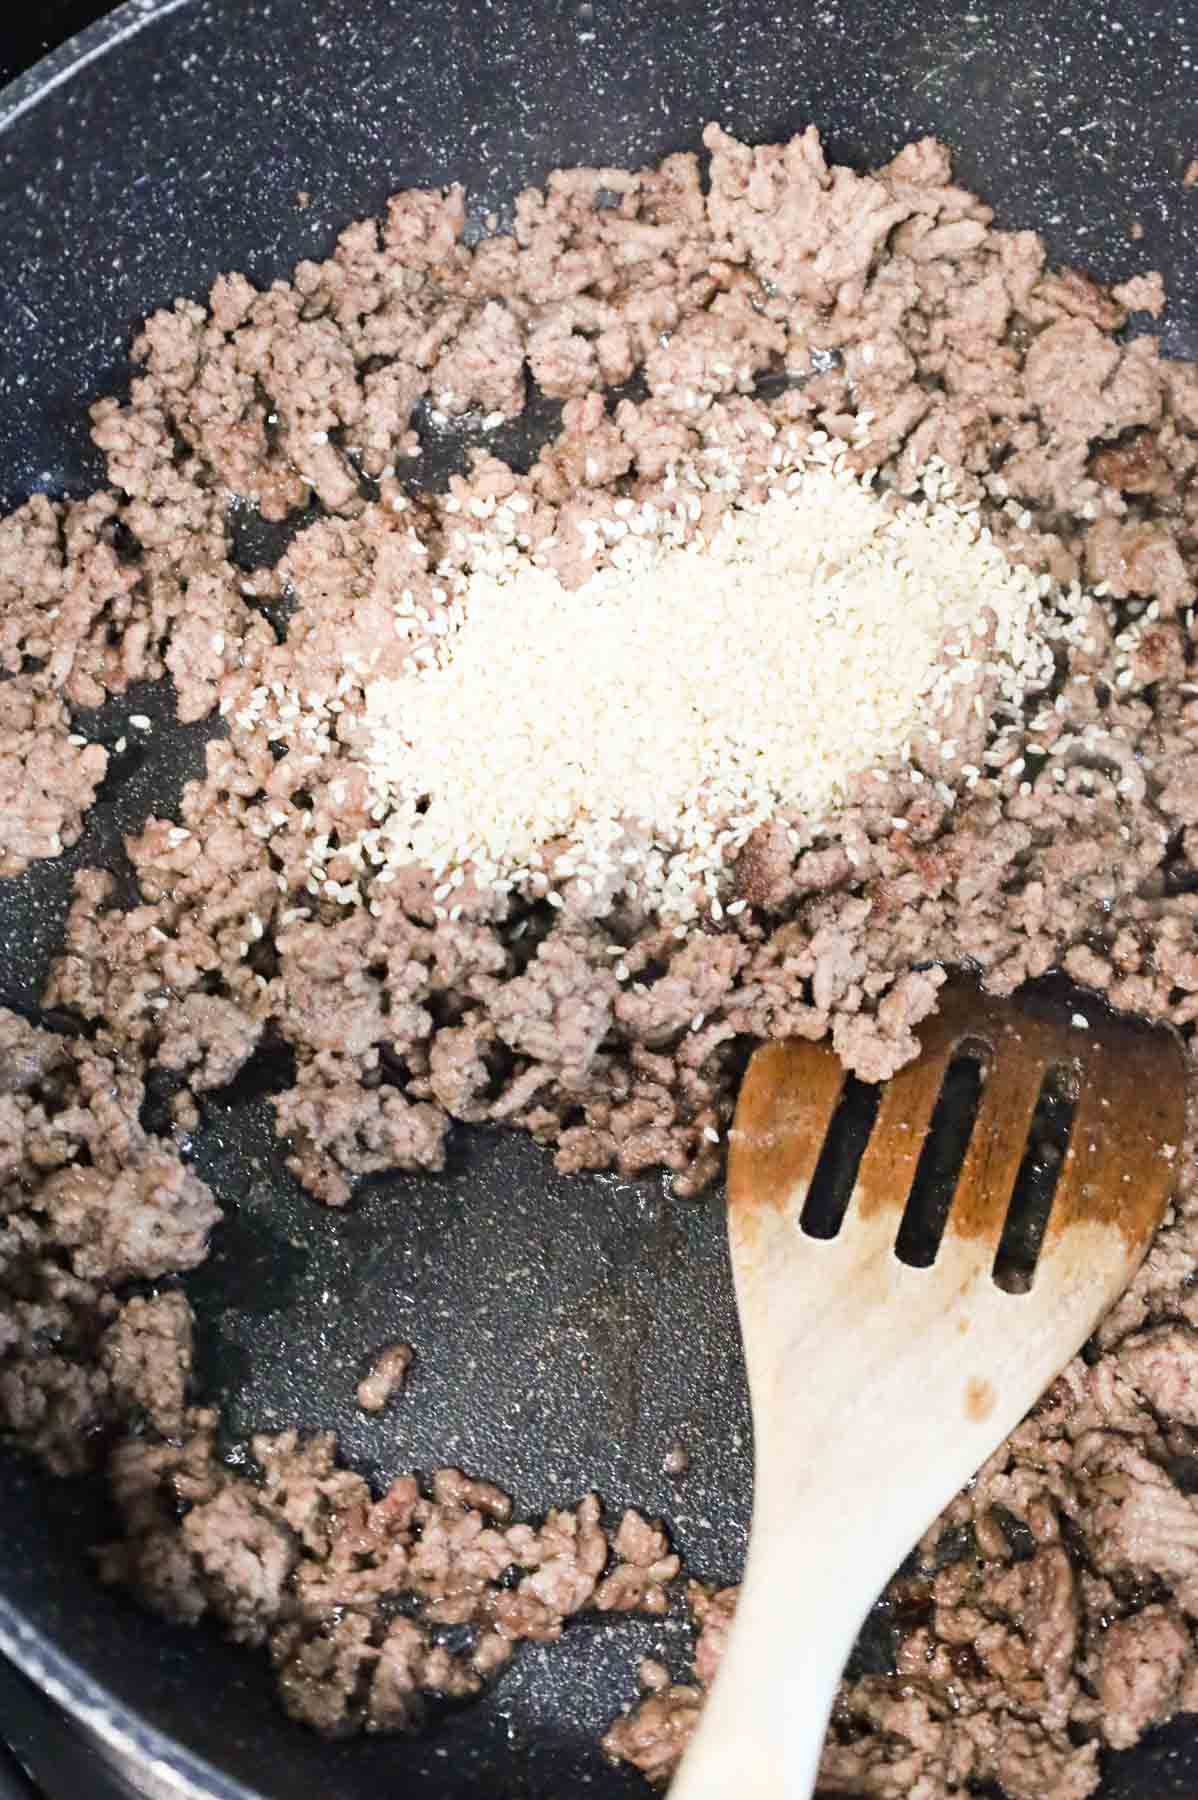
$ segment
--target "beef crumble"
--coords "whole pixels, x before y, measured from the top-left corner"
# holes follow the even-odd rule
[[[149,1073],[181,1080],[180,1118],[236,1075],[268,1032],[295,1053],[295,1084],[274,1100],[287,1165],[319,1200],[345,1205],[359,1177],[394,1167],[439,1169],[450,1118],[528,1129],[566,1170],[670,1168],[683,1196],[715,1178],[747,1040],[826,1033],[851,1069],[880,1080],[911,1056],[946,965],[969,960],[997,993],[1054,967],[1189,1036],[1198,1008],[1198,722],[1191,682],[1198,527],[1198,370],[1120,332],[1129,311],[1161,312],[1160,278],[1144,274],[1109,291],[1077,271],[1051,271],[1034,233],[1001,231],[928,139],[868,176],[827,166],[816,131],[754,150],[709,127],[710,191],[689,154],[647,171],[563,171],[517,200],[513,233],[466,245],[462,192],[407,194],[262,294],[238,274],[146,321],[130,393],[92,410],[110,486],[83,502],[29,501],[0,528],[0,876],[73,843],[106,767],[85,713],[136,680],[172,677],[181,720],[222,720],[174,818],[149,817],[126,844],[138,892],[125,906],[105,872],[82,870],[45,997],[93,1033],[62,1037],[0,1012],[0,1426],[62,1472],[104,1459],[124,1526],[100,1567],[173,1619],[217,1618],[236,1640],[268,1648],[287,1710],[330,1734],[412,1725],[425,1695],[473,1693],[524,1638],[552,1640],[581,1609],[661,1611],[679,1566],[662,1529],[631,1512],[611,1528],[593,1495],[537,1525],[512,1523],[508,1497],[453,1470],[397,1480],[377,1499],[323,1438],[260,1437],[255,1481],[218,1460],[212,1414],[190,1403],[190,1314],[179,1291],[126,1292],[197,1264],[218,1210],[175,1142],[140,1123]],[[1060,653],[1051,691],[1022,719],[965,708],[952,737],[856,794],[831,824],[786,816],[760,828],[732,868],[724,906],[683,939],[644,910],[564,879],[553,918],[533,878],[504,897],[462,884],[447,910],[428,870],[377,881],[347,847],[372,826],[354,730],[365,669],[394,674],[439,619],[438,579],[509,541],[574,583],[602,561],[614,496],[639,505],[684,492],[689,530],[718,517],[721,463],[760,489],[789,439],[839,446],[849,467],[918,498],[941,467],[1011,557],[1058,584],[1094,583],[1100,601]],[[1076,1361],[926,1538],[921,1571],[892,1588],[897,1672],[845,1681],[822,1777],[830,1791],[933,1800],[997,1781],[1010,1799],[1096,1792],[1099,1754],[1198,1700],[1196,1502],[1178,1478],[1198,1431],[1192,1129],[1169,1216],[1139,1276],[1099,1332],[1097,1361]],[[663,1780],[677,1761],[715,1667],[736,1594],[691,1586],[697,1682],[648,1670],[649,1698],[608,1734],[608,1750]],[[530,379],[563,406],[560,430],[524,475],[481,449],[443,495],[409,495],[403,477],[422,415],[475,418],[482,433],[521,411]],[[231,557],[230,495],[238,507],[297,527],[279,565],[244,574]],[[470,1627],[471,1649],[450,1653],[436,1635],[449,1622]],[[642,397],[604,395],[639,373]]]
[[[356,1393],[358,1407],[368,1412],[382,1411],[396,1395],[403,1390],[414,1353],[410,1345],[403,1343],[385,1345],[372,1360],[370,1368],[358,1385]]]

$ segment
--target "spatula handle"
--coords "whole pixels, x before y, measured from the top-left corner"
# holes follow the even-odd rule
[[[878,1559],[863,1550],[861,1510],[840,1498],[831,1516],[820,1520],[808,1499],[798,1534],[794,1498],[783,1494],[776,1505],[759,1490],[739,1602],[720,1668],[698,1729],[670,1791],[672,1800],[806,1800],[814,1791],[829,1715],[843,1667],[861,1624],[891,1568],[889,1541]]]

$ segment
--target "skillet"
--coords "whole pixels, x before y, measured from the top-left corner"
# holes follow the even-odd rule
[[[103,476],[83,426],[88,401],[123,387],[130,331],[147,311],[179,294],[203,295],[218,268],[240,267],[259,285],[331,247],[336,232],[401,187],[464,181],[473,227],[555,166],[580,162],[634,165],[695,144],[709,117],[751,141],[773,141],[814,120],[834,158],[865,165],[929,130],[953,146],[960,178],[995,204],[1001,223],[1043,230],[1053,255],[1109,280],[1160,267],[1173,297],[1161,334],[1169,354],[1198,356],[1198,199],[1180,181],[1198,146],[1198,5],[1113,2],[1106,11],[1048,0],[879,0],[851,7],[846,0],[509,0],[133,0],[0,95],[0,495],[87,493]],[[208,1264],[186,1283],[199,1319],[199,1387],[223,1406],[231,1451],[255,1428],[335,1427],[348,1462],[377,1478],[452,1461],[501,1482],[528,1513],[597,1485],[607,1501],[665,1515],[692,1571],[718,1581],[736,1576],[748,1517],[750,1434],[718,1195],[680,1203],[661,1182],[559,1178],[529,1141],[461,1132],[444,1178],[396,1176],[368,1184],[349,1213],[326,1214],[286,1179],[274,1148],[265,1098],[281,1074],[264,1056],[208,1106],[193,1155],[227,1212]],[[99,1741],[133,1756],[149,1791],[217,1800],[361,1800],[391,1791],[448,1800],[586,1792],[600,1800],[646,1794],[641,1778],[603,1763],[597,1737],[634,1690],[638,1657],[653,1652],[682,1672],[686,1645],[668,1622],[577,1622],[557,1647],[526,1646],[486,1700],[437,1717],[424,1737],[325,1744],[281,1718],[263,1660],[148,1618],[92,1580],[86,1550],[106,1530],[104,1493],[90,1482],[60,1483],[0,1454],[0,1647]],[[107,707],[91,731],[114,744],[131,712],[156,720],[147,748],[120,756],[78,847],[0,889],[0,1000],[32,1016],[65,913],[72,869],[98,863],[124,874],[121,834],[174,804],[212,726],[174,727],[168,693],[142,689]],[[1198,1731],[1183,1719],[1107,1765],[1106,1800],[1144,1800],[1198,1792]],[[357,1412],[352,1391],[368,1351],[392,1336],[414,1341],[421,1360],[405,1401],[376,1420]],[[886,1620],[879,1616],[857,1652],[862,1667],[885,1666]],[[442,481],[461,444],[430,444],[418,477]],[[681,1441],[692,1459],[681,1482],[663,1474],[665,1451]],[[250,567],[279,545],[239,538],[235,550]]]

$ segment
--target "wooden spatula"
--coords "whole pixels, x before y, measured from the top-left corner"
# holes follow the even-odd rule
[[[945,989],[940,1010],[921,1033],[922,1056],[883,1086],[856,1171],[839,1184],[850,1197],[842,1222],[812,1217],[821,1188],[836,1190],[835,1158],[857,1154],[846,1140],[846,1113],[863,1098],[828,1048],[795,1042],[765,1046],[752,1058],[731,1133],[728,1184],[729,1233],[755,1424],[755,1499],[746,1571],[726,1653],[696,1734],[671,1790],[672,1800],[796,1800],[812,1793],[832,1700],[846,1656],[877,1593],[935,1516],[1024,1415],[1129,1282],[1161,1218],[1183,1136],[1184,1056],[1173,1034],[1113,1016],[1090,999],[996,1001],[961,982]],[[972,1059],[977,1114],[947,1179],[942,1166],[953,1135],[953,1098]],[[913,1215],[930,1180],[951,1202],[937,1249],[935,1218],[923,1221],[923,1257]],[[1036,1256],[1036,1220],[1007,1219],[1028,1184],[1052,1202]],[[1024,1291],[1007,1291],[994,1277],[1021,1263]],[[901,1261],[895,1246],[915,1245],[928,1267]],[[1053,1192],[1053,1145],[1034,1142],[1046,1120],[1058,1146]]]

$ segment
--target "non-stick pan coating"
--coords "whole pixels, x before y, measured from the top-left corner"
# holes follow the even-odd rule
[[[123,386],[131,327],[176,294],[202,295],[218,268],[242,268],[259,284],[330,248],[336,231],[400,187],[463,180],[475,221],[560,163],[639,164],[694,145],[710,117],[750,140],[771,141],[815,120],[832,155],[859,165],[888,157],[908,138],[933,131],[955,149],[959,174],[994,203],[1003,223],[1042,229],[1054,254],[1110,279],[1159,266],[1172,294],[1163,338],[1171,354],[1198,354],[1198,198],[1180,180],[1198,145],[1198,8],[1189,0],[1167,6],[946,3],[829,4],[631,0],[404,0],[149,0],[129,5],[8,91],[0,112],[0,493],[87,492],[102,474],[81,422],[87,401]],[[532,1512],[597,1482],[607,1501],[664,1512],[693,1571],[712,1579],[736,1574],[749,1507],[749,1432],[718,1198],[678,1203],[660,1183],[558,1178],[530,1142],[459,1133],[446,1177],[376,1181],[349,1214],[326,1214],[280,1175],[262,1096],[276,1072],[259,1064],[208,1115],[195,1156],[229,1213],[210,1262],[188,1285],[200,1317],[200,1375],[237,1437],[256,1427],[335,1425],[350,1461],[378,1477],[453,1460],[500,1481]],[[657,1623],[577,1623],[557,1647],[523,1649],[488,1700],[440,1719],[429,1736],[325,1745],[278,1715],[264,1661],[202,1632],[172,1631],[91,1582],[85,1548],[104,1528],[95,1487],[52,1483],[17,1460],[0,1460],[0,1643],[95,1726],[151,1756],[168,1793],[180,1772],[206,1795],[373,1800],[381,1793],[485,1797],[644,1794],[639,1777],[607,1768],[596,1749],[600,1729],[634,1692],[637,1658],[652,1650],[683,1672],[684,1639]],[[161,720],[143,757],[123,760],[76,851],[0,889],[0,999],[33,1009],[64,916],[72,868],[120,861],[119,838],[151,808],[165,812],[200,761],[205,728],[170,729],[168,699],[140,692],[103,714],[110,741],[134,710]],[[1184,1720],[1110,1766],[1106,1795],[1146,1800],[1198,1790],[1198,1736]],[[411,1339],[421,1358],[408,1395],[380,1419],[366,1419],[351,1402],[362,1354],[392,1335]],[[661,1459],[679,1440],[691,1451],[691,1473],[672,1484]]]

